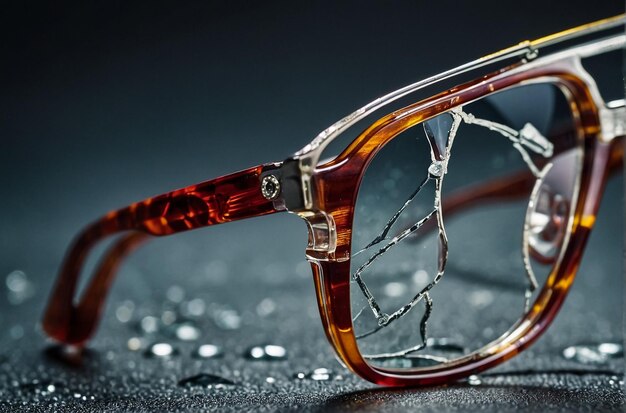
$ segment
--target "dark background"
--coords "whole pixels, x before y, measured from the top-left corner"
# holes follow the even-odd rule
[[[331,409],[388,408],[430,411],[579,410],[621,411],[624,403],[622,358],[605,364],[581,365],[562,359],[561,350],[568,345],[622,340],[623,180],[612,180],[577,283],[554,326],[533,348],[474,385],[464,383],[442,388],[407,390],[378,389],[346,372],[335,360],[321,330],[308,265],[303,265],[306,229],[298,217],[283,214],[187,233],[156,241],[133,256],[123,268],[113,290],[104,321],[83,362],[76,366],[59,359],[36,325],[67,245],[80,228],[108,211],[150,196],[264,162],[282,160],[312,139],[321,130],[379,95],[511,44],[623,12],[623,3],[614,1],[434,2],[250,2],[133,3],[108,1],[95,5],[23,2],[3,5],[1,14],[0,143],[0,279],[18,269],[27,275],[28,290],[18,304],[3,281],[0,285],[0,409],[91,411],[113,410],[280,409]],[[169,304],[165,294],[172,285],[180,286],[186,299],[203,298],[211,315],[231,309],[241,316],[241,327],[229,332],[199,319],[203,335],[196,343],[173,342],[181,354],[166,361],[149,359],[127,349],[127,339],[139,335],[135,325],[144,315],[159,315]],[[219,374],[238,383],[225,389],[189,389],[177,386],[178,380],[200,372]],[[255,362],[240,357],[246,347],[263,342],[287,347],[288,361]],[[220,344],[226,351],[222,360],[197,361],[188,356],[197,342]],[[330,382],[292,379],[294,374],[317,367],[331,368],[344,379]],[[115,310],[130,300],[135,308],[130,323],[120,323]],[[267,316],[258,306],[266,298],[276,309]],[[41,386],[55,382],[55,394],[41,394]],[[145,342],[167,339],[166,333],[145,338]]]

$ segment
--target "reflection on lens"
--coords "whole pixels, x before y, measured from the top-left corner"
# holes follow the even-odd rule
[[[369,165],[360,186],[354,214],[351,265],[351,304],[354,329],[360,351],[372,366],[390,369],[421,369],[447,363],[483,348],[509,331],[524,315],[549,274],[557,266],[569,236],[582,159],[581,140],[568,100],[559,87],[548,83],[522,86],[497,93],[461,108],[456,108],[403,132],[382,148]]]

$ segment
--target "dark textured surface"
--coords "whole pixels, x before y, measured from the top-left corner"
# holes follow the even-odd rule
[[[69,7],[61,11],[25,7],[4,13],[7,44],[2,99],[0,187],[4,193],[0,213],[0,410],[47,411],[351,410],[466,411],[624,411],[622,357],[591,365],[563,359],[562,349],[578,343],[622,342],[623,276],[623,179],[612,180],[580,273],[566,304],[548,333],[530,350],[477,380],[445,387],[403,390],[377,388],[351,375],[337,363],[321,329],[309,268],[302,260],[307,231],[297,217],[282,214],[160,239],[140,250],[124,265],[113,290],[102,326],[82,359],[65,356],[43,338],[37,323],[67,243],[80,227],[102,213],[139,199],[262,162],[281,159],[305,144],[321,129],[372,98],[417,79],[521,40],[617,13],[623,7],[607,2],[589,10],[585,2],[572,2],[567,13],[555,5],[537,9],[540,2],[525,2],[514,15],[499,8],[473,8],[442,3],[437,5],[406,4],[362,9],[357,5],[292,7],[276,4],[245,9],[225,5],[110,9]],[[144,317],[178,309],[175,285],[183,289],[183,302],[200,297],[206,304],[204,315],[191,319],[203,332],[198,340],[182,343],[166,329],[154,335],[140,334],[137,324]],[[128,349],[128,339],[142,337],[142,346],[159,340],[174,344],[179,354],[167,359],[152,358]],[[265,343],[283,345],[289,353],[285,361],[255,361],[242,356],[248,347]],[[179,380],[201,373],[217,374],[237,384],[208,389],[178,386]],[[3,281],[14,270],[25,271],[33,291],[18,304]],[[223,358],[202,361],[190,355],[200,343],[213,343],[225,349]],[[332,381],[299,380],[294,375],[322,367],[333,369]],[[226,310],[240,315],[241,326],[231,331],[219,328]],[[131,301],[134,308],[128,322],[120,322],[115,313]]]

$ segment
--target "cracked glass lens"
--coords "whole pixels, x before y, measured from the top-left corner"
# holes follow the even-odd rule
[[[411,369],[449,363],[496,342],[515,326],[524,315],[551,271],[557,266],[569,236],[582,159],[581,138],[567,95],[556,85],[541,83],[512,88],[443,114],[403,132],[386,145],[374,158],[366,171],[359,189],[353,225],[351,268],[351,305],[354,328],[360,351],[368,362],[377,367]]]

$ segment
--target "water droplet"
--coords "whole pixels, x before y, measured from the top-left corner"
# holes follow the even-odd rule
[[[135,307],[134,302],[127,300],[121,305],[116,309],[116,317],[120,322],[125,323],[129,322],[131,320]]]
[[[15,386],[19,386],[21,391],[32,393],[41,394],[42,396],[46,396],[50,394],[55,392],[60,385],[56,383],[52,382],[42,382],[37,379],[35,379],[28,383],[19,384],[19,382],[14,382],[13,385]]]
[[[478,291],[474,291],[468,294],[467,297],[469,304],[474,307],[480,308],[484,308],[490,305],[494,300],[494,296],[492,292],[485,290],[480,290]]]
[[[385,295],[392,298],[401,297],[406,293],[407,289],[406,285],[402,283],[398,282],[388,282],[384,287],[383,291]]]
[[[623,350],[623,345],[618,343],[612,343],[608,342],[606,343],[602,343],[598,345],[598,350],[602,353],[608,356],[616,358],[622,357],[624,353]]]
[[[182,287],[175,285],[169,288],[166,293],[166,298],[170,301],[175,303],[179,303],[183,301],[185,294],[185,292]]]
[[[419,270],[418,270],[414,273],[412,278],[414,283],[418,285],[422,285],[427,283],[428,281],[428,275],[427,271],[421,269]]]
[[[182,316],[189,317],[200,317],[206,312],[206,306],[205,301],[199,298],[195,298],[187,302],[182,303],[180,307],[180,312]]]
[[[281,346],[275,345],[260,345],[251,347],[246,351],[245,356],[250,359],[257,360],[261,360],[274,361],[283,360],[287,358],[287,352],[285,348]]]
[[[623,356],[623,345],[616,343],[602,343],[597,345],[578,345],[565,348],[562,353],[564,358],[586,364],[602,364],[607,362],[613,358],[619,358]]]
[[[8,293],[7,297],[9,302],[14,305],[19,305],[34,294],[33,284],[29,281],[25,273],[19,270],[15,270],[8,274],[5,280],[5,283],[8,289]]]
[[[155,343],[148,347],[145,354],[150,357],[158,357],[162,358],[169,357],[176,355],[178,352],[173,346],[168,343],[159,342],[161,343]]]
[[[145,316],[147,317],[143,317],[141,321],[139,326],[141,331],[147,334],[153,334],[157,332],[159,328],[159,319],[153,316]]]
[[[174,311],[168,310],[164,310],[161,316],[161,320],[163,324],[167,326],[172,324],[176,321],[177,317],[176,313]]]
[[[481,384],[482,382],[479,376],[475,375],[472,375],[468,377],[468,384],[472,386],[477,386]]]
[[[328,369],[324,368],[316,368],[310,375],[310,379],[318,381],[324,381],[329,380],[332,374],[332,371]]]
[[[215,324],[220,328],[226,330],[233,330],[241,328],[241,317],[235,310],[229,309],[221,309],[216,311],[213,317]]]
[[[130,351],[137,351],[142,349],[144,347],[144,343],[143,342],[140,338],[136,337],[132,337],[127,341],[127,345]]]
[[[276,311],[276,303],[270,298],[265,298],[257,305],[256,310],[257,314],[261,317],[266,317],[270,315]]]
[[[213,284],[222,284],[228,281],[229,269],[227,263],[220,260],[216,260],[209,263],[206,267],[205,271],[206,275],[206,279],[209,280]]]
[[[311,273],[311,268],[310,263],[306,260],[302,260],[296,265],[295,272],[298,277],[305,279],[306,278],[310,277]]]
[[[294,377],[297,379],[304,380],[325,381],[334,380],[343,380],[342,376],[334,373],[332,370],[325,368],[317,368],[312,371],[307,373],[301,372],[297,373]]]
[[[21,339],[24,335],[24,330],[22,326],[20,325],[13,325],[9,330],[9,335],[10,335],[12,339],[16,340]]]
[[[264,380],[269,384],[274,384],[276,381],[276,379],[272,377],[268,377]]]
[[[197,375],[187,378],[180,380],[178,384],[179,386],[200,387],[209,388],[207,389],[216,388],[214,389],[224,388],[227,386],[232,386],[237,384],[230,380],[220,376],[204,373],[202,373]]]
[[[183,341],[192,341],[196,340],[200,338],[201,334],[200,330],[193,324],[189,322],[177,324],[172,325],[175,337]]]
[[[6,278],[5,282],[7,287],[10,291],[17,292],[22,292],[27,288],[28,282],[26,275],[23,271],[17,270],[10,273]]]
[[[216,345],[210,344],[203,344],[198,347],[192,354],[196,357],[205,359],[214,358],[218,358],[223,356],[223,352],[222,348]]]

